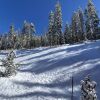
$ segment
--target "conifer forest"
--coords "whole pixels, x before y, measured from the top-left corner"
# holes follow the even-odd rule
[[[63,26],[62,12],[62,8],[60,4],[60,2],[57,2],[56,6],[55,4],[55,10],[50,12],[50,13],[48,16],[48,28],[46,32],[41,35],[38,36],[36,32],[35,26],[34,24],[27,21],[26,20],[23,22],[22,29],[18,30],[15,30],[14,23],[10,25],[8,32],[3,35],[0,36],[0,48],[1,50],[14,49],[20,49],[24,48],[28,49],[43,46],[52,46],[66,44],[71,44],[79,42],[82,42],[86,40],[95,40],[100,38],[100,34],[99,20],[100,22],[99,17],[95,6],[91,0],[88,0],[88,2],[86,6],[86,9],[82,9],[80,6],[76,11],[73,12],[72,17],[70,22],[69,24],[66,20],[66,25],[64,26],[64,30],[62,30]]]

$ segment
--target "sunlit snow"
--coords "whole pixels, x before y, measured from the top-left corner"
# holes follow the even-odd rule
[[[80,44],[69,45],[65,45],[56,47],[49,48],[51,47],[42,47],[30,50],[15,50],[17,56],[14,61],[16,63],[25,64],[19,68],[16,76],[12,76],[9,78],[0,78],[0,100],[71,100],[71,78],[73,74],[74,80],[74,100],[80,100],[80,81],[88,74],[90,74],[93,78],[93,80],[97,82],[97,94],[99,99],[100,97],[100,77],[99,79],[100,71],[100,41],[95,41],[97,42],[88,42]],[[8,51],[1,51],[0,54],[0,59],[4,59]]]

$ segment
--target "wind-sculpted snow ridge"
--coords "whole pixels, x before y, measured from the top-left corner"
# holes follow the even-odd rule
[[[30,50],[21,50],[15,51],[17,56],[14,62],[23,64],[20,68],[19,66],[18,72],[16,76],[12,76],[9,78],[0,78],[0,100],[71,100],[71,78],[73,74],[74,80],[74,100],[80,100],[80,81],[88,74],[90,74],[92,76],[93,80],[97,82],[98,83],[97,88],[97,95],[99,99],[100,97],[100,77],[99,79],[100,71],[100,41],[96,41],[98,42],[88,42],[81,44],[69,45],[65,45],[57,47],[51,47],[53,48],[48,47],[38,48]],[[5,56],[7,51],[1,51],[0,55],[0,59],[4,58],[4,56]]]

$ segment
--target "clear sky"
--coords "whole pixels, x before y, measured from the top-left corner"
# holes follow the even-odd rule
[[[38,34],[42,34],[45,30],[46,31],[48,24],[48,16],[51,10],[54,10],[55,5],[58,0],[0,0],[0,33],[3,33],[8,31],[9,29],[10,24],[14,23],[16,29],[21,29],[23,24],[23,21],[26,20],[30,22],[33,22],[35,24],[36,30]],[[59,0],[61,4],[62,8],[63,18],[63,26],[66,22],[70,22],[71,17],[73,12],[74,11],[80,6],[84,9],[86,6],[88,0]],[[100,16],[100,0],[93,0],[99,14]]]

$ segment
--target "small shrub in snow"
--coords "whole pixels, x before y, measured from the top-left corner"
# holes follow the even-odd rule
[[[86,76],[84,80],[81,80],[81,91],[82,97],[81,95],[81,100],[97,100],[97,97],[95,89],[97,84],[96,83],[96,82],[91,80],[90,76],[87,76],[87,78]]]
[[[5,70],[4,72],[0,72],[0,76],[2,77],[6,77],[10,76],[14,74],[16,74],[16,66],[13,61],[15,57],[15,53],[12,51],[7,55],[6,59],[2,60],[1,59],[2,65],[3,68],[4,66]]]

